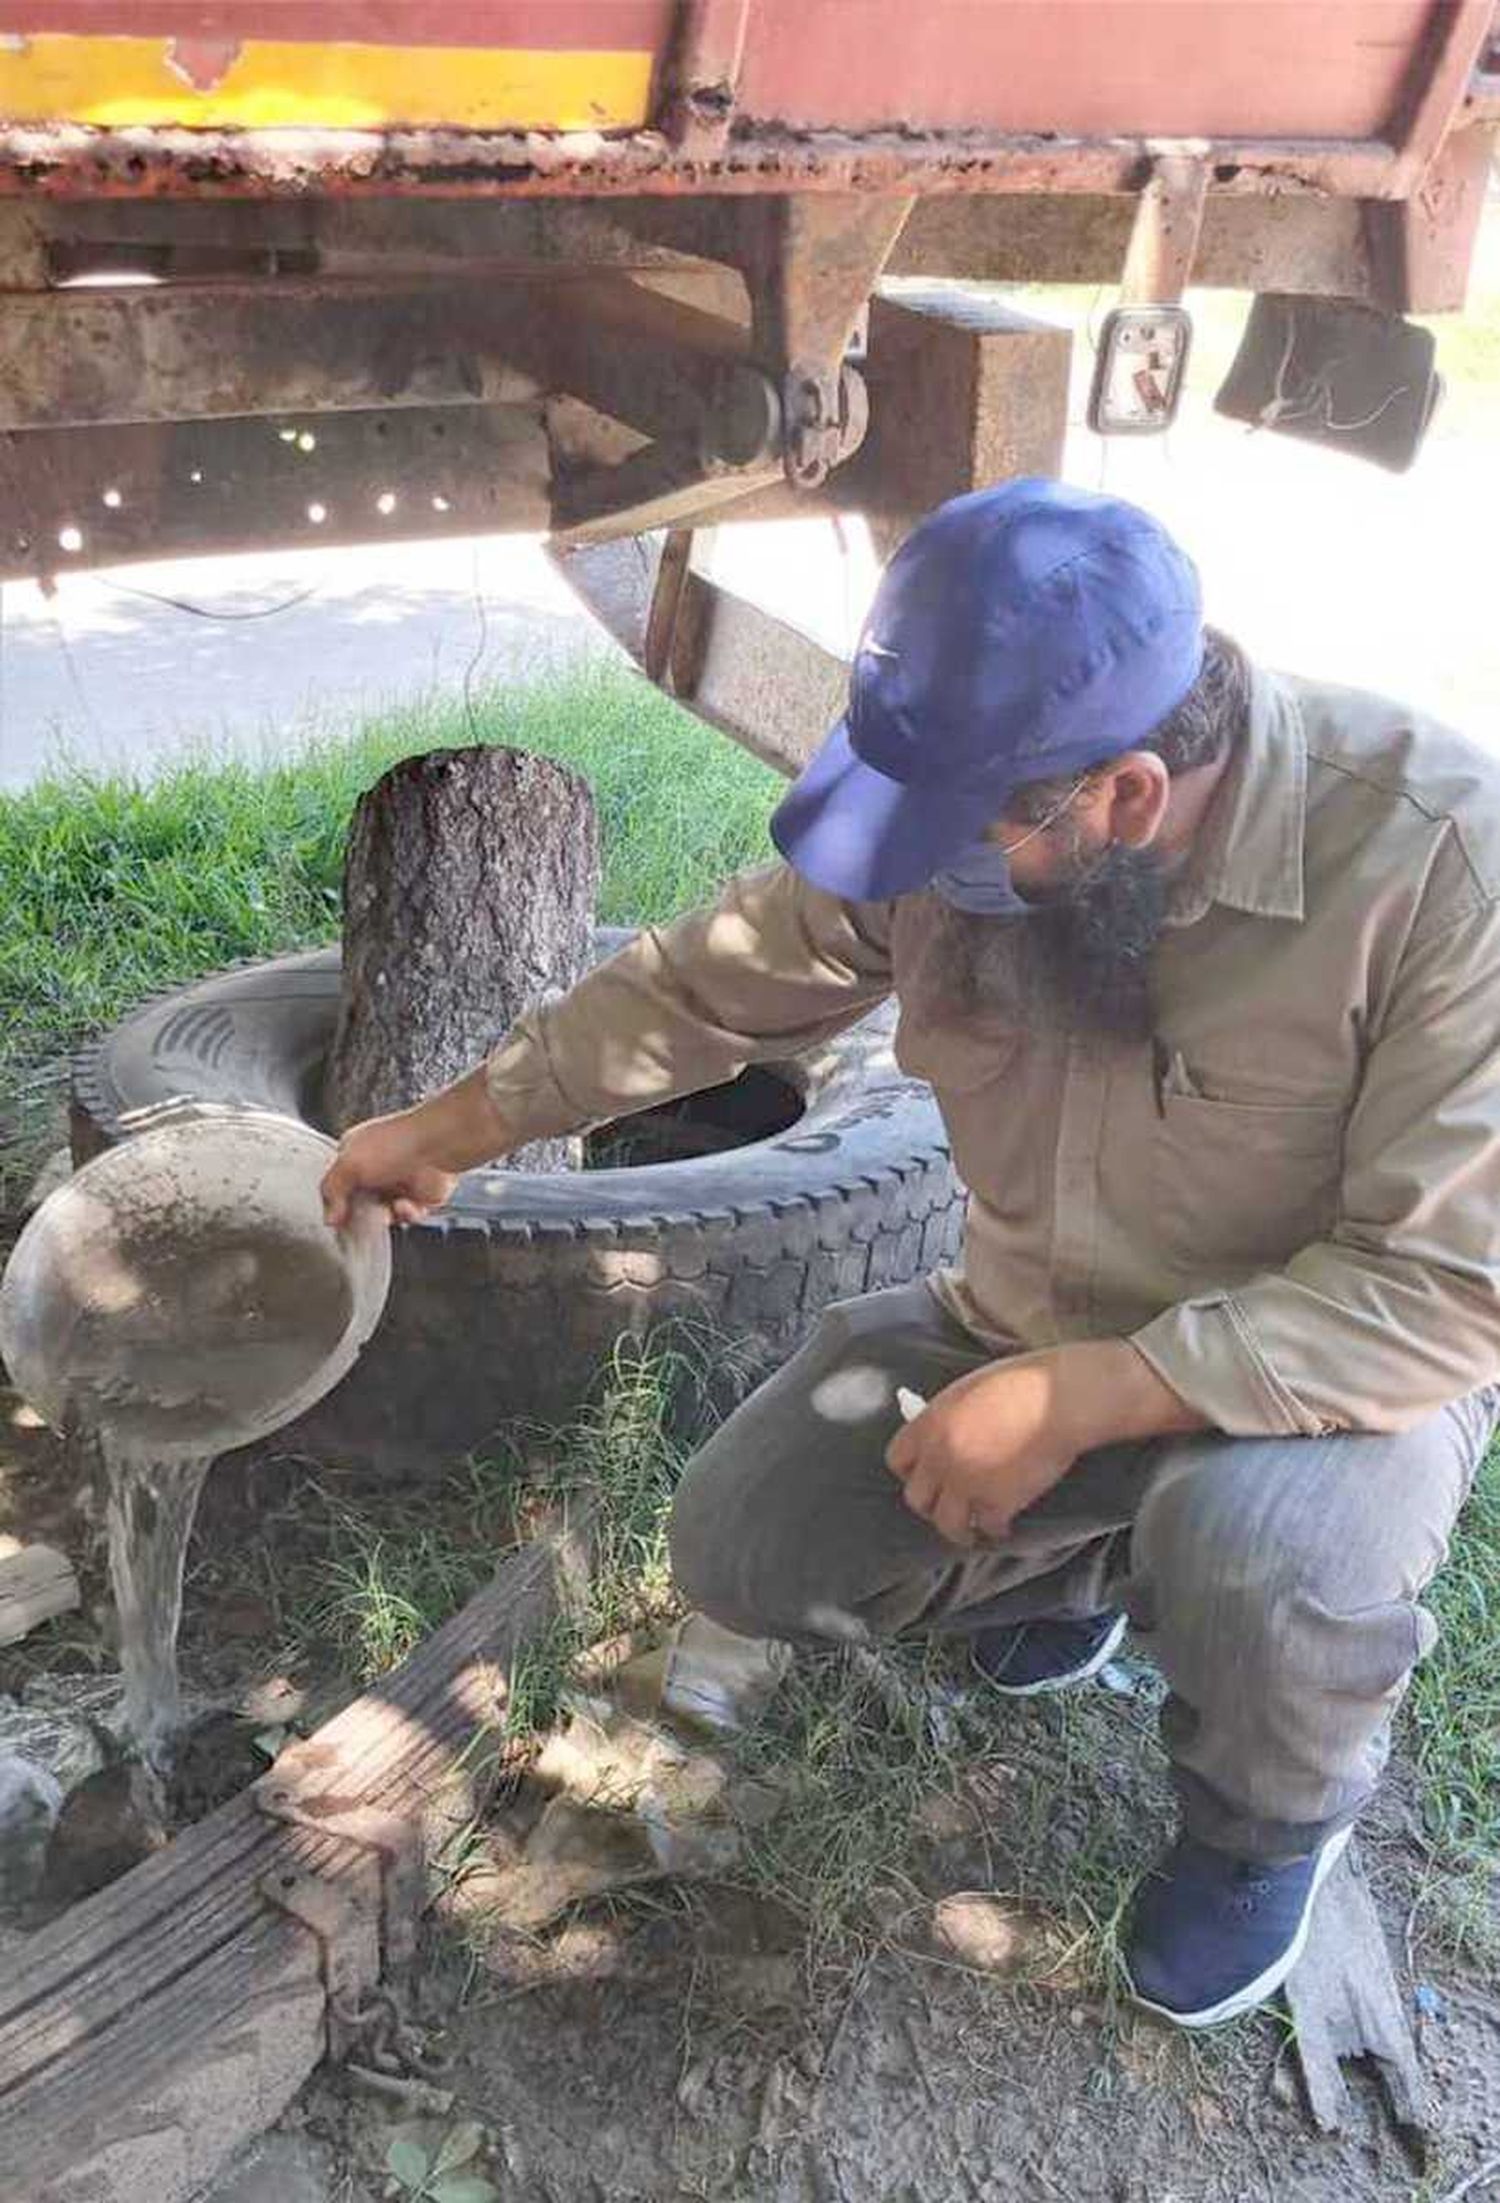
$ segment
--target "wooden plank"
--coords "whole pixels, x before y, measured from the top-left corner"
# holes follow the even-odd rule
[[[44,1621],[77,1609],[82,1601],[75,1573],[66,1556],[50,1546],[38,1544],[24,1546],[9,1538],[0,1540],[0,1645],[15,1643]]]
[[[184,2203],[234,2150],[273,2121],[323,2053],[322,1992],[315,1939],[259,1894],[266,1875],[311,1872],[340,1877],[373,1905],[378,1869],[371,1856],[336,1838],[267,1819],[246,1795],[234,1800],[137,1869],[34,1935],[16,1956],[0,1994],[0,2203]],[[514,1659],[583,1594],[592,1550],[586,1516],[566,1534],[531,1544],[502,1563],[493,1581],[390,1676],[276,1764],[331,1807],[372,1806],[420,1821],[424,1806],[478,1730],[501,1713]]]
[[[1285,1987],[1295,2031],[1296,2047],[1312,2118],[1325,2135],[1340,2131],[1351,2107],[1341,2059],[1369,2060],[1374,2066],[1397,2132],[1420,2160],[1432,2141],[1432,2121],[1403,1998],[1371,1893],[1351,1845],[1321,1891],[1306,1950]]]

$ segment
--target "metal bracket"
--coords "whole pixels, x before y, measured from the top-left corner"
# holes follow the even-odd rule
[[[290,1768],[279,1764],[252,1787],[255,1804],[262,1813],[284,1824],[349,1843],[374,1856],[379,1864],[380,1890],[375,1977],[400,1982],[415,1959],[424,1885],[420,1832],[413,1820],[366,1805],[350,1805],[345,1798],[318,1786],[320,1768],[315,1760],[306,1759]],[[293,1747],[282,1759],[295,1759],[299,1747]],[[323,1877],[311,1876],[302,1880],[323,1881]]]
[[[803,364],[794,364],[784,379],[782,394],[784,429],[784,464],[787,481],[798,490],[819,489],[831,471],[859,449],[869,425],[868,393],[862,376],[846,364],[831,372]]]
[[[1199,243],[1209,180],[1208,163],[1194,156],[1172,154],[1159,156],[1137,206],[1120,287],[1120,302],[1124,305],[1157,306],[1179,303],[1190,278]]]
[[[366,1991],[374,1989],[380,1979],[380,1920],[356,1894],[320,1874],[287,1870],[262,1877],[257,1885],[264,1900],[313,1934],[319,1949],[320,1975],[325,1990],[328,2055],[337,2063],[347,2056],[359,2031],[358,2018]]]
[[[650,681],[670,687],[673,648],[689,575],[695,531],[691,528],[671,529],[666,534],[649,603],[643,649],[643,667]]]

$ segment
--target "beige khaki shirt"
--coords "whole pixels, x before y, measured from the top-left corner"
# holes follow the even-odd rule
[[[778,865],[731,880],[716,906],[645,933],[566,996],[522,1018],[488,1064],[494,1100],[522,1140],[561,1133],[712,1084],[836,1032],[895,990],[898,1062],[934,1088],[970,1199],[962,1264],[933,1283],[963,1322],[1002,1352],[1097,1336],[1129,1336],[1174,1390],[1223,1431],[1251,1435],[1401,1429],[1500,1373],[1500,766],[1447,730],[1355,693],[1257,674],[1251,726],[1175,892],[1154,961],[1155,1043],[1035,1036],[943,1012],[923,968],[936,912],[926,893],[877,904],[839,902]]]

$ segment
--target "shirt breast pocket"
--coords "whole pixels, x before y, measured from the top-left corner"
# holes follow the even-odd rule
[[[1295,1104],[1239,1101],[1170,1092],[1163,1096],[1152,1161],[1152,1201],[1162,1244],[1177,1269],[1202,1279],[1225,1266],[1243,1274],[1279,1265],[1330,1229],[1338,1210],[1346,1113],[1342,1102]]]

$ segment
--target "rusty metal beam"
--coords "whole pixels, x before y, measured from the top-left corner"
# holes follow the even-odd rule
[[[330,198],[302,199],[0,199],[0,235],[9,235],[23,223],[42,240],[48,257],[44,280],[63,281],[88,272],[125,268],[166,279],[178,274],[297,274],[388,280],[466,266],[498,274],[525,274],[549,267],[706,272],[709,264],[729,258],[726,247],[744,211],[737,201],[678,199],[528,199]]]
[[[738,200],[443,202],[433,200],[282,202],[113,200],[62,204],[0,200],[0,289],[39,289],[85,273],[218,274],[272,279],[311,263],[319,276],[392,282],[415,277],[537,274],[560,265],[576,270],[630,269],[639,280],[687,286],[704,309],[741,320],[747,311],[742,277],[730,263],[748,257],[740,232],[748,209]],[[1122,269],[1136,203],[1130,195],[1053,194],[1029,198],[985,194],[918,200],[886,264],[888,273],[1004,281],[1117,282]],[[1209,193],[1193,282],[1235,288],[1277,287],[1364,298],[1371,285],[1362,203],[1294,194],[1270,199]]]
[[[1355,197],[1402,198],[1413,180],[1403,151],[1382,138],[1338,140],[1222,138],[1176,142],[1157,138],[1071,139],[962,132],[932,133],[743,130],[711,159],[690,158],[655,129],[607,139],[596,133],[336,132],[102,131],[64,126],[0,129],[0,195],[88,199],[119,197],[264,198],[422,196],[498,198],[794,192],[957,193],[1134,192],[1163,154],[1179,151],[1206,159],[1219,190],[1252,194],[1301,190]]]
[[[583,547],[552,543],[548,552],[587,609],[656,685],[721,732],[788,777],[799,771],[846,703],[848,664],[798,629],[716,584],[691,563],[703,547],[684,531],[636,535],[606,544]]]
[[[552,527],[555,540],[565,546],[604,542],[652,529],[684,527],[700,519],[718,518],[740,498],[777,485],[783,479],[780,457],[739,467],[704,459],[692,447],[651,443],[619,464],[553,470]]]
[[[1389,191],[1373,195],[1405,200],[1416,192],[1456,119],[1492,37],[1495,19],[1494,0],[1441,0],[1432,10],[1428,33],[1414,57],[1405,98],[1390,133],[1398,154]]]
[[[770,193],[746,209],[737,241],[751,304],[753,349],[758,359],[778,380],[784,418],[785,462],[788,479],[800,490],[813,490],[864,438],[863,391],[842,365],[852,335],[910,208],[905,198],[812,198]]]
[[[535,384],[515,368],[506,329],[514,304],[503,292],[457,293],[428,286],[328,288],[227,286],[213,289],[71,290],[0,298],[0,428],[410,405],[519,403],[535,395]]]
[[[752,299],[754,343],[760,359],[784,372],[795,364],[809,371],[831,371],[842,358],[857,320],[896,243],[911,206],[904,198],[805,198],[790,194],[769,194],[746,209],[738,242]]]
[[[1138,202],[1131,195],[1050,195],[1026,199],[976,195],[918,200],[887,265],[887,273],[1009,282],[1119,283]],[[1195,284],[1242,289],[1278,288],[1365,298],[1372,284],[1362,202],[1294,194],[1273,198],[1232,197],[1209,193],[1192,278]]]
[[[525,288],[527,310],[507,316],[505,339],[516,359],[550,389],[564,391],[654,437],[698,441],[724,436],[734,453],[738,431],[752,440],[744,459],[755,457],[781,432],[774,397],[749,359],[746,328],[639,284],[627,275],[610,272]]]
[[[259,419],[45,430],[0,436],[0,580],[165,557],[289,548],[545,528],[550,518],[548,449],[535,409],[464,406],[295,417],[281,426]]]
[[[530,283],[173,286],[14,293],[0,298],[0,428],[366,408],[372,405],[523,402],[544,390],[569,392],[651,436],[699,440],[721,457],[744,463],[781,438],[777,394],[746,358],[746,329],[614,273]]]

